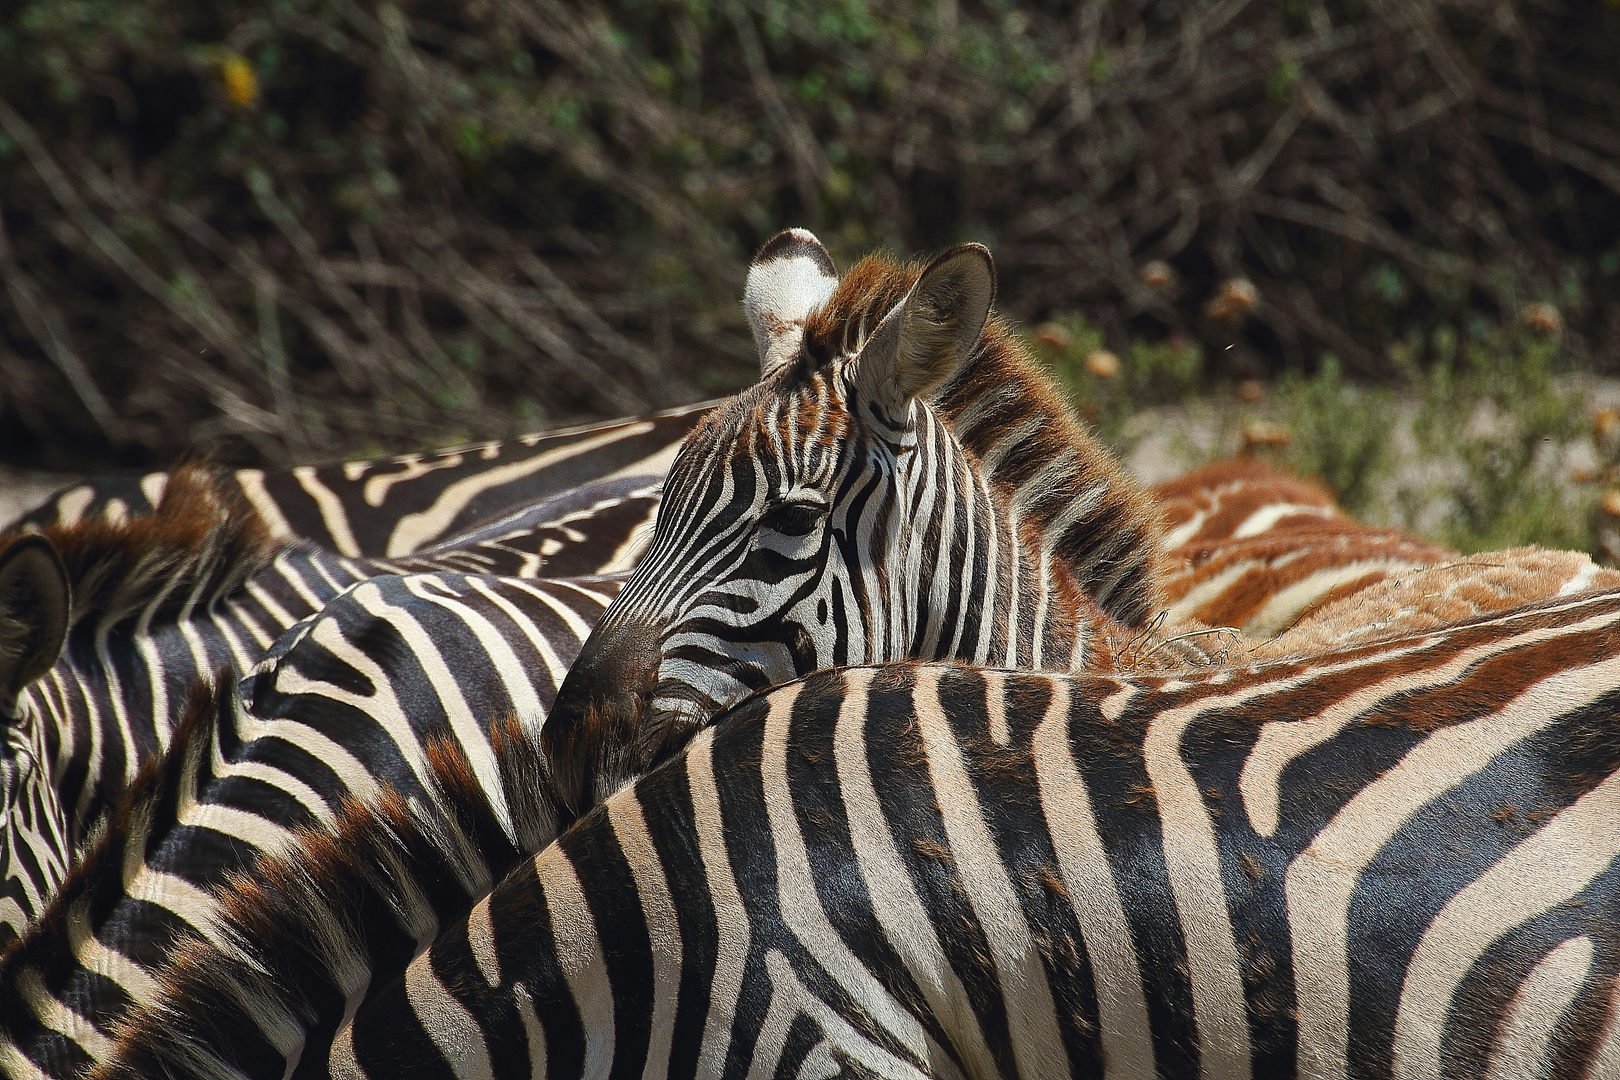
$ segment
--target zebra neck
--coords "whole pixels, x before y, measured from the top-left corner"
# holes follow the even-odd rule
[[[938,660],[958,660],[982,666],[1068,671],[1084,662],[1088,633],[1099,610],[1075,585],[1065,563],[1052,552],[1047,534],[1027,520],[1020,507],[962,450],[944,423],[926,418],[918,427],[918,451],[912,456],[916,472],[909,485],[916,525],[906,549],[902,591],[916,615],[897,624],[918,626],[918,638],[893,654]]]
[[[978,459],[982,475],[1023,526],[1038,533],[1052,560],[1109,615],[1127,625],[1139,626],[1157,610],[1159,587],[1156,551],[1163,528],[1157,504],[1121,467],[1111,452],[1083,428],[1052,380],[1028,358],[997,319],[992,319],[973,358],[934,394],[932,404],[946,420],[959,443]]]

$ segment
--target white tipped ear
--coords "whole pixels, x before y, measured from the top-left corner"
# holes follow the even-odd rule
[[[805,229],[788,229],[768,241],[756,255],[748,273],[743,302],[760,357],[762,378],[793,358],[799,350],[807,317],[826,303],[839,284],[833,261],[817,238]]]
[[[904,299],[891,310],[863,348],[855,363],[856,392],[895,415],[901,415],[910,401],[950,378],[974,351],[996,295],[995,265],[987,248],[978,244],[962,244],[941,254],[926,267]]]

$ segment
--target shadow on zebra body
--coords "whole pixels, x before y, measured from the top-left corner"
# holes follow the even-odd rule
[[[782,1075],[920,1077],[1491,1077],[1620,1075],[1620,591],[1556,599],[1405,638],[1293,660],[1154,678],[999,671],[917,663],[826,672],[754,696],[515,870],[396,978],[373,982],[346,1026],[381,913],[441,881],[473,877],[511,854],[463,763],[435,756],[441,802],[462,806],[429,822],[392,800],[348,810],[337,834],[308,835],[286,856],[231,884],[213,943],[196,937],[181,948],[97,1077],[281,1074],[288,1049],[306,1051],[298,1075],[435,1076]],[[542,754],[514,732],[505,769],[543,774]],[[338,1031],[328,1059],[292,1033]]]

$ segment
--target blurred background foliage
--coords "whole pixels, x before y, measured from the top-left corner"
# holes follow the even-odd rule
[[[82,470],[148,467],[198,447],[229,462],[279,464],[415,448],[624,414],[725,393],[750,381],[755,367],[737,299],[749,253],[781,226],[813,227],[843,265],[876,246],[914,254],[970,238],[990,244],[999,263],[1002,308],[1026,325],[1107,436],[1124,440],[1130,416],[1144,406],[1265,384],[1233,413],[1246,444],[1325,477],[1349,505],[1403,520],[1434,512],[1436,494],[1388,489],[1390,386],[1412,403],[1404,438],[1490,480],[1424,526],[1465,545],[1499,533],[1500,502],[1547,497],[1544,444],[1589,423],[1558,372],[1612,370],[1620,355],[1620,10],[1608,0],[1089,0],[1079,3],[896,3],[891,0],[398,0],[20,0],[6,6],[0,40],[0,462]],[[1523,510],[1587,520],[1576,504]]]

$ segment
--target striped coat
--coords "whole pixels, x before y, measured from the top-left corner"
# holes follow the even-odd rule
[[[1216,462],[1151,490],[1165,515],[1163,598],[1168,623],[1195,621],[1212,626],[1231,626],[1257,641],[1276,637],[1309,613],[1410,570],[1452,562],[1458,553],[1398,531],[1364,525],[1347,516],[1320,485],[1289,476],[1251,458]]]
[[[569,805],[581,812],[679,746],[713,716],[758,689],[830,666],[918,658],[1051,670],[1111,668],[1116,630],[1143,628],[1156,609],[1158,517],[1152,502],[1080,423],[1054,385],[991,312],[996,282],[989,252],[975,244],[953,248],[921,267],[869,256],[839,280],[826,253],[810,233],[790,229],[765,245],[751,267],[744,303],[755,329],[764,375],[759,385],[722,404],[695,428],[673,464],[650,548],[570,672],[544,737]]]
[[[143,762],[166,748],[190,685],[221,670],[245,674],[284,630],[364,579],[383,573],[450,571],[523,577],[588,575],[629,569],[645,545],[645,524],[657,502],[660,478],[605,479],[526,507],[413,555],[391,560],[347,558],[305,542],[277,542],[227,478],[193,465],[172,476],[156,514],[115,522],[99,517],[40,533],[60,558],[35,568],[32,590],[0,589],[0,627],[53,619],[69,628],[25,677],[13,676],[4,641],[0,639],[0,683],[17,682],[0,695],[0,799],[0,943],[15,935],[40,908],[87,835]],[[40,540],[13,533],[0,539],[0,567],[18,545],[36,548]],[[23,602],[49,584],[59,610]]]
[[[625,1076],[1592,1077],[1620,1077],[1620,593],[1569,597],[1407,638],[1308,659],[1156,678],[991,672],[941,664],[825,672],[751,699],[507,877],[398,978],[377,987],[339,1034],[327,1065],[334,1076]],[[340,846],[312,836],[285,869],[272,864],[234,890],[218,946],[194,940],[162,976],[162,997],[135,1016],[103,1077],[240,1075],[221,1062],[255,1063],[247,1075],[281,1075],[272,1029],[357,983],[356,913],[380,911],[373,889],[399,896],[415,873],[437,881],[486,864],[487,812],[471,802],[458,835],[417,828],[398,804],[352,812]],[[452,761],[442,770],[444,789],[465,792]],[[404,848],[416,858],[383,863],[378,852]]]
[[[635,478],[661,480],[682,437],[714,404],[704,403],[647,415],[447,450],[323,466],[303,466],[279,473],[247,468],[230,474],[230,483],[275,540],[305,539],[344,557],[398,558],[420,552],[495,517],[599,481]],[[23,528],[65,527],[100,518],[115,523],[152,514],[161,500],[172,474],[157,472],[138,477],[104,477],[63,490],[17,523]]]
[[[472,792],[488,806],[505,843],[531,853],[556,837],[559,814],[536,815],[532,781],[502,783],[503,738],[535,737],[570,662],[620,583],[615,579],[520,579],[437,573],[379,576],[357,584],[281,637],[241,686],[223,680],[217,692],[192,690],[174,733],[170,753],[143,766],[109,826],[73,868],[42,915],[0,959],[0,1073],[10,1076],[82,1076],[107,1052],[117,1020],[131,1007],[154,998],[152,973],[176,937],[212,926],[212,890],[262,856],[284,850],[296,829],[330,830],[348,802],[369,803],[385,795],[433,811],[430,780],[435,753],[465,763]],[[434,930],[430,911],[408,924],[411,934],[378,946],[376,958],[400,966]],[[465,892],[441,907],[448,916],[465,909]],[[515,798],[529,810],[521,815],[509,808]],[[488,889],[494,878],[460,887]]]

